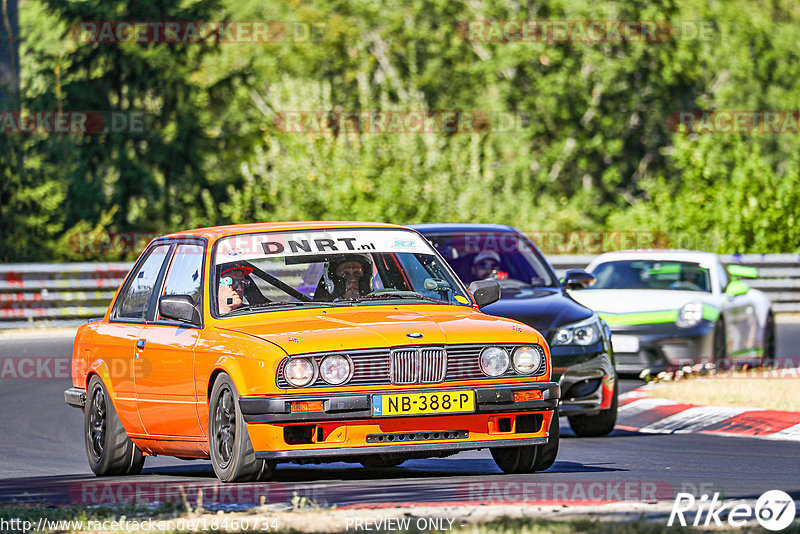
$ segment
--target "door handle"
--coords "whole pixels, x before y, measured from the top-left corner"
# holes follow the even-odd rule
[[[139,339],[136,344],[137,348],[140,349],[144,349],[146,340],[144,339]]]

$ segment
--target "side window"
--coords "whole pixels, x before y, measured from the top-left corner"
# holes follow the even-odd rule
[[[134,274],[128,286],[117,302],[114,317],[145,320],[147,318],[148,304],[164,260],[171,245],[160,245],[153,248],[140,266],[138,271]]]
[[[190,295],[199,309],[202,293],[202,282],[204,251],[204,246],[183,244],[177,247],[172,263],[167,274],[164,295]]]

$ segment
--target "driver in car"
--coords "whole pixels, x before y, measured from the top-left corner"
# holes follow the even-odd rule
[[[679,280],[672,282],[667,289],[674,290],[691,290],[698,291],[703,290],[704,286],[705,286],[703,273],[698,271],[692,271],[682,270],[680,274]]]
[[[366,295],[372,291],[373,271],[373,264],[367,255],[359,254],[352,254],[328,262],[323,275],[325,288],[333,300],[341,300],[352,299]]]
[[[477,254],[473,261],[471,272],[475,280],[493,279],[497,278],[497,274],[499,270],[501,258],[497,252],[490,250],[486,250]]]
[[[224,269],[220,272],[218,290],[218,303],[219,313],[224,315],[240,307],[245,304],[250,304],[252,299],[250,289],[253,284],[253,282],[249,275],[253,272],[253,269],[246,266],[238,265]]]

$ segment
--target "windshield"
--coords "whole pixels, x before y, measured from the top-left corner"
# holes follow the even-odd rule
[[[694,262],[687,262],[648,260],[626,260],[601,263],[593,271],[598,281],[587,290],[602,289],[639,289],[711,291],[709,269]]]
[[[336,230],[250,234],[220,239],[215,249],[212,283],[212,301],[217,315],[228,315],[293,307],[350,306],[403,301],[422,303],[453,304],[471,306],[471,300],[427,242],[415,233],[403,230]]]
[[[459,277],[468,284],[475,280],[490,279],[497,279],[503,287],[518,286],[550,287],[558,284],[544,260],[528,241],[515,233],[505,232],[471,232],[467,233],[425,235],[428,239],[448,262]]]

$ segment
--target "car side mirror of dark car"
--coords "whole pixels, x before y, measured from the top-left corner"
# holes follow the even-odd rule
[[[476,280],[471,283],[468,288],[479,308],[486,306],[499,300],[501,295],[501,291],[500,284],[495,280]]]
[[[583,270],[568,270],[562,283],[562,285],[568,289],[585,289],[591,287],[596,281],[596,277],[593,275]]]
[[[188,295],[164,295],[159,298],[158,305],[159,312],[162,317],[196,325],[201,325],[201,318],[196,306],[193,298]]]

